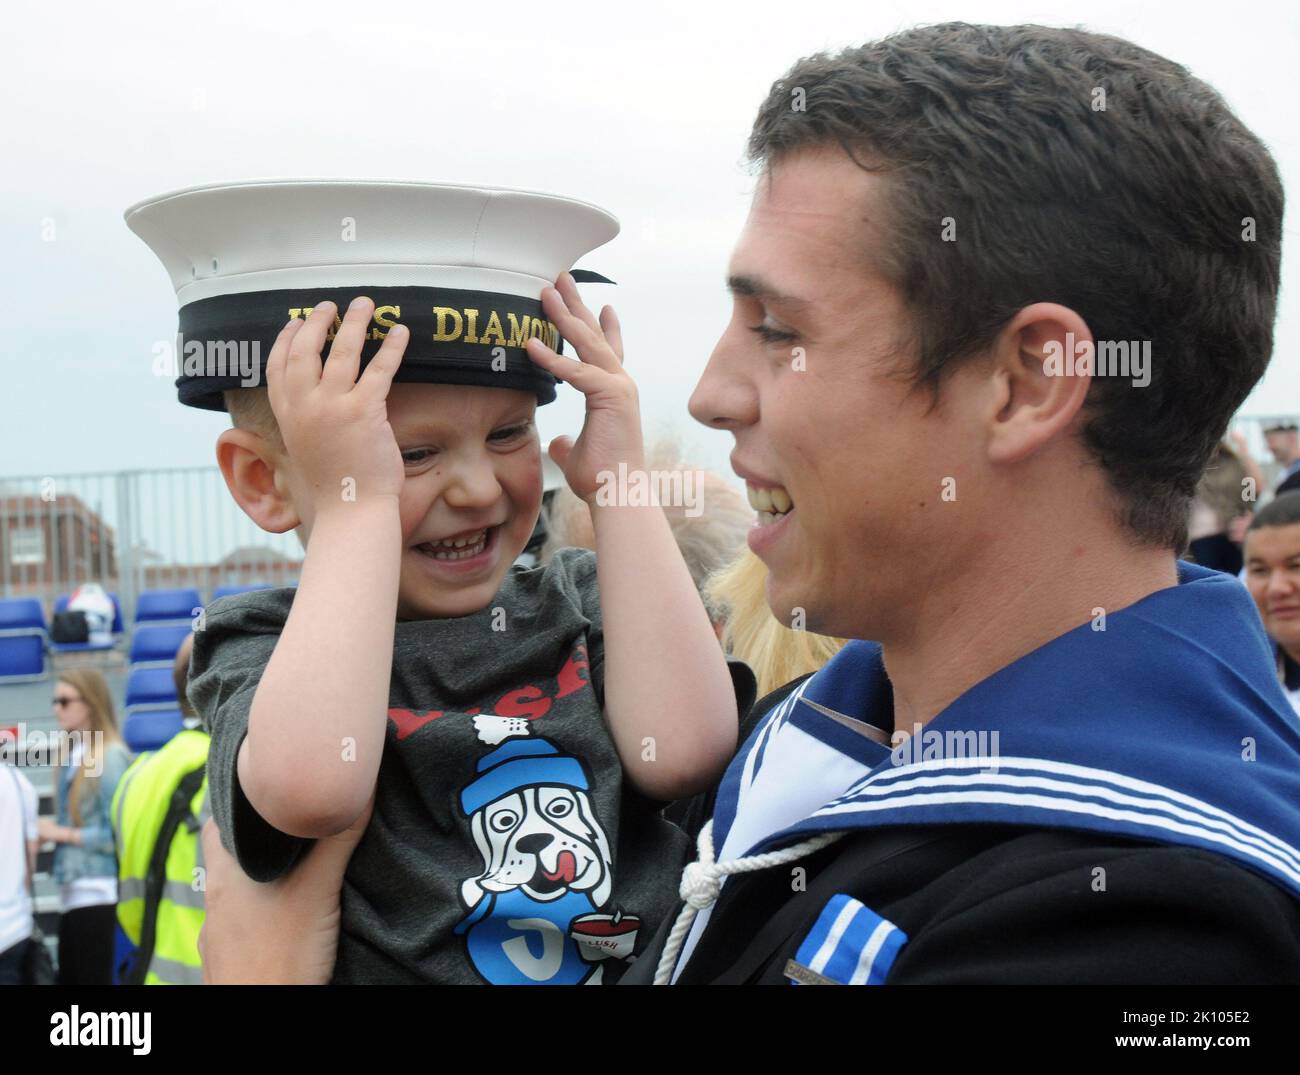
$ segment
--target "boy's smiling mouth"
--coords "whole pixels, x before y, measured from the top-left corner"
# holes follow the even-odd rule
[[[436,562],[457,565],[483,557],[495,549],[501,524],[465,531],[412,546],[413,550]]]

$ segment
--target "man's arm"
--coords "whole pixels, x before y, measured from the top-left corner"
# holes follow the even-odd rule
[[[288,876],[263,884],[250,879],[224,847],[213,819],[206,821],[200,833],[207,878],[204,921],[198,940],[205,984],[327,984],[333,975],[338,943],[341,889],[347,865],[371,818],[374,796],[351,825],[336,835],[319,840]]]

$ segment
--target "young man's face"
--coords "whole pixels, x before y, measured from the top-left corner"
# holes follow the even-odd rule
[[[1294,655],[1300,654],[1300,524],[1266,527],[1247,531],[1244,551],[1247,585],[1258,608],[1266,630],[1271,638]]]
[[[695,419],[734,434],[733,468],[748,483],[751,499],[773,496],[779,509],[793,502],[790,512],[749,532],[750,546],[769,568],[768,599],[774,615],[789,627],[803,608],[806,629],[843,637],[901,639],[916,603],[954,598],[933,585],[958,567],[970,534],[991,536],[987,521],[970,515],[980,509],[977,480],[963,485],[976,444],[973,427],[948,406],[952,382],[933,411],[928,390],[910,391],[900,373],[910,369],[912,349],[897,350],[909,324],[899,292],[874,269],[870,259],[889,223],[880,193],[881,179],[862,170],[840,151],[804,151],[781,161],[760,184],[729,268],[734,312],[689,403]],[[941,500],[945,478],[956,479],[956,499]]]
[[[490,387],[394,383],[388,395],[388,418],[405,464],[405,479],[399,506],[403,541],[397,619],[404,620],[459,617],[485,608],[499,590],[504,577],[533,534],[542,499],[542,470],[538,434],[533,420],[538,401],[531,392]]]

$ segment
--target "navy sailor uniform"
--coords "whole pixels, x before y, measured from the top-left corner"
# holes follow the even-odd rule
[[[1271,647],[1248,595],[1234,578],[1180,562],[1178,584],[1056,638],[977,684],[893,750],[862,733],[865,727],[892,729],[892,695],[878,645],[852,642],[818,673],[761,700],[748,722],[750,733],[712,796],[675,807],[671,816],[700,839],[699,860],[687,868],[677,920],[666,922],[624,982],[853,984],[904,983],[1300,983],[1300,724],[1278,681]]]

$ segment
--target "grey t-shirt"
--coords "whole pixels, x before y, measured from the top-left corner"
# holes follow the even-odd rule
[[[490,606],[466,617],[396,623],[386,738],[373,817],[346,870],[335,983],[576,983],[615,981],[673,908],[690,841],[659,814],[661,807],[626,784],[603,715],[603,643],[594,553],[565,548],[542,568],[512,570]],[[236,761],[254,694],[290,610],[294,589],[252,591],[212,603],[195,639],[188,694],[212,738],[208,767],[212,812],[226,845],[252,879],[272,880],[289,870],[312,841],[275,830],[251,807],[238,784]]]

